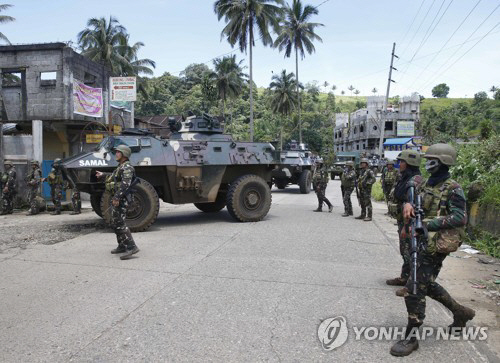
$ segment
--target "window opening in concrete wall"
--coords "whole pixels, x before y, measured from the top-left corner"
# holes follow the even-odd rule
[[[2,73],[2,87],[21,87],[21,73],[19,72],[13,72],[5,73],[6,72]]]
[[[87,72],[85,72],[84,77],[84,84],[89,85],[94,85],[96,81],[96,76]]]
[[[385,125],[385,130],[388,131],[392,131],[393,129],[393,123],[391,120],[390,122],[386,122]]]
[[[359,145],[356,145],[356,150],[359,150]]]
[[[362,124],[360,127],[360,133],[364,132],[364,127]]]
[[[40,72],[40,85],[45,87],[46,86],[55,86],[56,84],[57,72],[55,71],[49,71],[47,72]]]

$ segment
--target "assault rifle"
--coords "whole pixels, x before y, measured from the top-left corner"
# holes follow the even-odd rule
[[[419,251],[425,248],[428,240],[428,231],[423,225],[422,221],[424,217],[420,194],[415,195],[415,188],[410,186],[408,198],[414,209],[415,217],[411,221],[411,242],[410,246],[411,262],[411,271],[410,275],[411,283],[411,292],[414,296],[417,292],[417,260]]]

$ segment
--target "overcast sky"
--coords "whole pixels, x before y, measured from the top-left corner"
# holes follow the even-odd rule
[[[450,86],[450,97],[472,97],[477,91],[488,91],[493,85],[500,86],[500,0],[325,0],[309,0],[304,3],[318,6],[319,15],[311,20],[325,25],[316,31],[323,39],[323,43],[316,43],[316,52],[302,60],[299,65],[299,79],[304,83],[315,80],[322,84],[326,81],[337,86],[336,94],[343,90],[350,95],[347,87],[352,84],[364,95],[370,95],[375,86],[382,95],[386,90],[392,42],[396,42],[396,53],[400,58],[396,60],[391,95],[407,95],[416,91],[430,98],[433,85],[444,82]],[[218,22],[213,10],[213,0],[9,0],[14,7],[2,13],[16,18],[16,22],[0,25],[0,30],[14,43],[29,43],[63,41],[76,41],[76,34],[85,27],[88,18],[113,15],[127,28],[133,41],[141,41],[146,44],[139,56],[157,61],[155,76],[167,72],[176,75],[191,63],[205,63],[212,65],[210,60],[233,50],[220,34],[225,22]],[[283,54],[257,43],[254,52],[254,79],[258,86],[268,87],[273,72],[279,72],[283,69],[295,72],[294,58],[284,59]],[[236,50],[239,59],[248,57]]]

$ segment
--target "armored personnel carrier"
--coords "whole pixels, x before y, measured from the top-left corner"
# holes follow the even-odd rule
[[[126,130],[120,135],[107,137],[91,152],[82,153],[62,161],[68,177],[72,180],[80,191],[90,193],[92,206],[96,213],[109,222],[111,217],[111,195],[105,191],[105,183],[95,177],[96,171],[110,172],[118,165],[112,154],[114,148],[121,144],[128,145],[132,151],[130,160],[140,181],[134,188],[127,216],[127,223],[132,231],[143,231],[153,224],[157,217],[159,209],[159,199],[172,204],[180,204],[193,203],[199,210],[209,213],[217,212],[227,207],[229,214],[239,222],[253,222],[262,220],[267,214],[271,205],[271,196],[270,187],[272,180],[271,172],[277,163],[274,147],[268,143],[235,142],[230,135],[224,134],[219,122],[205,114],[201,117],[191,116],[180,122],[170,119],[169,124],[172,133],[169,139],[163,139],[145,131],[137,130]]]
[[[300,193],[307,194],[311,191],[312,177],[314,172],[315,166],[314,160],[311,157],[311,152],[307,150],[304,144],[300,144],[293,139],[286,147],[286,149],[280,152],[280,165],[272,171],[273,182],[278,189],[285,189],[288,184],[299,184]]]

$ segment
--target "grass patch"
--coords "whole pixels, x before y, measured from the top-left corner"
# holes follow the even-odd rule
[[[385,200],[384,195],[381,184],[378,182],[377,182],[373,185],[371,193],[372,198],[376,201],[383,201]]]
[[[500,258],[500,237],[494,235],[478,228],[475,228],[474,234],[473,232],[474,237],[467,237],[465,243],[470,245],[486,254],[487,254],[496,258]]]

